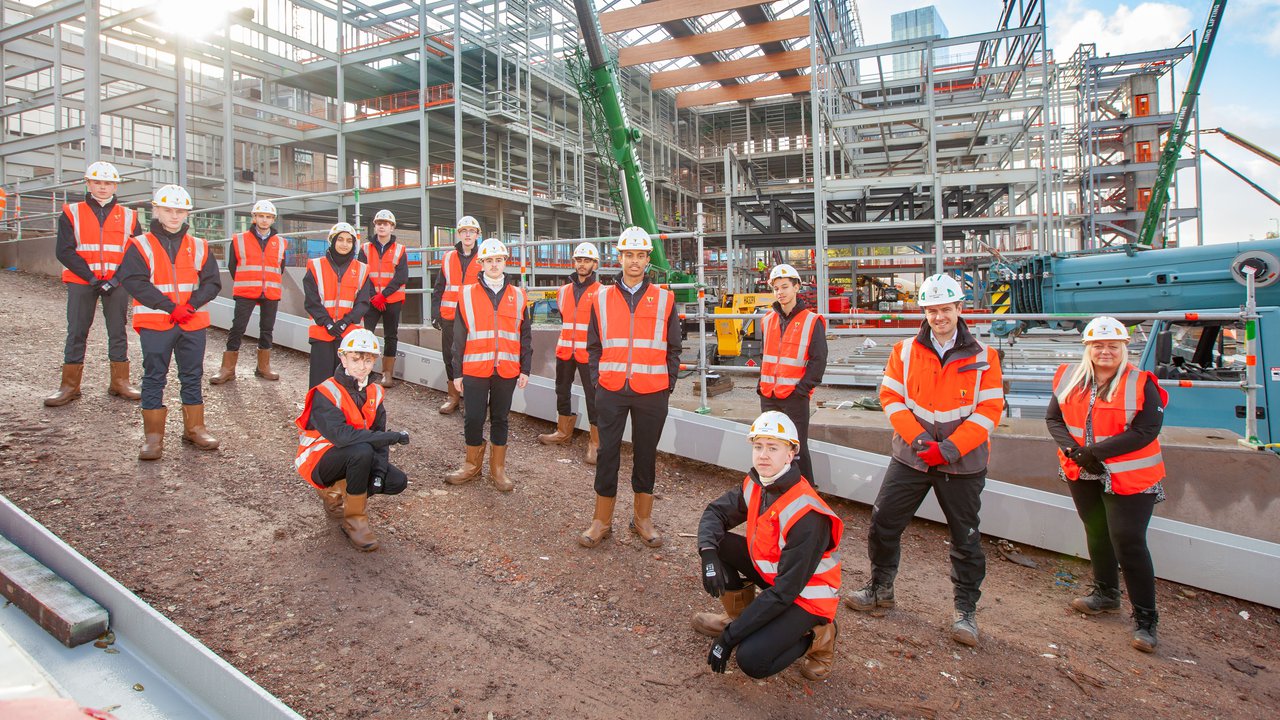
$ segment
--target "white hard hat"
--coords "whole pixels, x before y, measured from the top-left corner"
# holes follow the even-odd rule
[[[342,340],[339,346],[339,352],[363,352],[375,354],[381,354],[381,345],[379,339],[373,332],[365,328],[358,328],[347,334]]]
[[[626,250],[634,250],[653,251],[653,246],[652,239],[647,231],[640,227],[632,226],[624,229],[618,239],[617,248],[619,252]]]
[[[1090,321],[1083,330],[1082,342],[1087,343],[1097,341],[1116,340],[1129,341],[1129,334],[1127,329],[1120,321],[1108,316],[1099,316]]]
[[[507,247],[498,238],[487,238],[480,244],[477,259],[482,260],[492,257],[505,257],[510,256]]]
[[[348,233],[352,236],[353,240],[358,239],[358,234],[356,230],[351,224],[344,222],[338,222],[332,226],[328,234],[328,239],[331,243],[339,233],[345,232]]]
[[[276,208],[273,203],[268,200],[260,200],[253,205],[252,214],[266,214],[276,216],[277,212]]]
[[[795,446],[799,445],[798,433],[792,420],[786,415],[779,411],[765,411],[752,424],[747,438],[750,442],[762,437],[778,439],[789,443]]]
[[[963,301],[963,292],[959,283],[949,275],[943,274],[935,274],[926,278],[920,286],[917,304],[921,307],[926,307]]]
[[[118,183],[121,182],[121,177],[116,167],[110,163],[103,161],[98,161],[90,164],[86,169],[84,177],[87,180],[95,180]]]
[[[193,206],[191,195],[183,187],[169,183],[155,191],[153,198],[153,205],[157,207],[164,207],[178,209],[191,210]]]
[[[781,278],[790,278],[800,283],[801,278],[798,272],[792,265],[783,263],[772,268],[768,277],[768,283],[771,285],[774,280]]]
[[[456,228],[458,230],[465,228],[473,228],[479,232],[481,229],[479,222],[472,216],[467,215],[462,217],[457,221]]]
[[[394,226],[396,223],[396,219],[393,213],[390,210],[384,209],[378,211],[375,215],[373,220],[374,222],[385,221],[389,222]]]
[[[586,258],[599,261],[599,252],[595,245],[589,242],[581,242],[575,249],[573,253],[573,258]]]

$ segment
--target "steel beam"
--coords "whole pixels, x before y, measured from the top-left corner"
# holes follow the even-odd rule
[[[28,19],[8,24],[0,32],[0,44],[5,44],[15,39],[38,33],[53,26],[78,18],[85,13],[87,4],[95,5],[98,3],[86,3],[85,0],[65,0],[60,3],[36,7],[19,6],[23,11],[37,13]]]

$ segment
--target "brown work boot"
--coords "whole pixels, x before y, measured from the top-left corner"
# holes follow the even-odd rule
[[[598,429],[596,425],[592,424],[589,431],[589,440],[586,453],[585,462],[589,465],[596,465],[599,446],[599,440]]]
[[[460,393],[456,388],[452,380],[447,380],[447,388],[448,396],[445,402],[438,408],[438,413],[446,415],[451,414],[458,409],[460,397]]]
[[[601,541],[612,534],[612,528],[611,523],[617,497],[607,497],[596,495],[595,506],[591,526],[579,536],[578,542],[582,547],[593,548],[599,545]]]
[[[44,405],[48,407],[59,407],[65,405],[81,396],[80,386],[83,372],[83,363],[69,364],[62,365],[62,374],[60,386],[57,392],[43,400]]]
[[[353,546],[360,551],[367,552],[376,550],[379,546],[379,541],[370,528],[366,512],[367,494],[356,495],[345,494],[343,512],[342,529]]]
[[[108,393],[126,400],[135,401],[140,400],[140,391],[130,385],[130,364],[127,360],[123,362],[111,362],[111,378]]]
[[[513,482],[509,480],[505,473],[505,462],[507,446],[492,445],[490,455],[490,478],[497,490],[504,493],[512,492],[514,488]]]
[[[834,661],[834,648],[838,631],[834,620],[824,625],[815,626],[813,630],[814,636],[810,647],[801,661],[800,670],[801,675],[809,680],[816,681],[824,680],[830,674]]]
[[[198,404],[188,405],[184,404],[182,408],[184,427],[183,441],[192,443],[202,450],[213,450],[219,448],[219,441],[210,434],[204,424],[204,404]]]
[[[140,450],[138,458],[145,461],[159,460],[162,456],[167,414],[167,406],[156,409],[142,409],[144,432],[144,442]]]
[[[660,547],[663,543],[663,539],[652,523],[652,511],[654,499],[654,495],[650,493],[636,493],[634,497],[633,509],[634,515],[630,525],[630,530],[639,537],[642,543],[651,548]]]
[[[483,442],[482,444],[477,446],[467,446],[465,460],[462,466],[445,476],[445,482],[454,485],[461,485],[479,477],[481,473],[486,446]]]
[[[271,349],[263,349],[259,348],[257,352],[257,366],[254,372],[255,376],[270,381],[277,381],[279,378],[279,374],[273,371],[270,365]]]
[[[394,379],[393,375],[396,357],[392,356],[384,356],[382,364],[382,376],[379,382],[384,388],[389,388],[394,386]]]
[[[692,627],[697,632],[711,638],[718,638],[732,621],[738,618],[745,609],[755,599],[756,589],[754,585],[748,585],[739,590],[727,590],[719,598],[724,609],[724,613],[704,612],[695,614],[692,621]]]
[[[546,445],[565,445],[572,441],[576,416],[572,415],[558,415],[557,426],[556,430],[551,433],[545,434],[540,434],[538,437],[539,442]]]
[[[238,351],[224,351],[221,366],[217,373],[208,379],[211,385],[219,385],[236,380],[236,367],[238,360]]]
[[[317,487],[317,492],[323,504],[327,516],[331,519],[339,520],[344,517],[344,499],[346,488],[346,478],[339,480],[329,487],[321,489]]]

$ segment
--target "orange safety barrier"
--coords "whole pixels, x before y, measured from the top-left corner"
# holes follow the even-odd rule
[[[407,91],[360,101],[354,114],[345,118],[344,122],[381,116],[442,105],[453,102],[452,83],[445,83],[425,88],[425,102],[420,102],[420,93],[416,90]]]
[[[397,35],[376,40],[370,42],[343,48],[342,55],[418,36],[418,31],[411,31]],[[301,64],[306,64],[323,59],[323,56],[311,56],[297,61]],[[432,39],[453,50],[451,42],[445,40],[443,36],[433,36]],[[428,51],[443,57],[442,52],[428,48]]]

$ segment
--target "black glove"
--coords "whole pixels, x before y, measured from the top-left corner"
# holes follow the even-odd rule
[[[434,317],[431,322],[432,327],[437,330],[441,330],[441,318]]]
[[[1076,447],[1068,453],[1068,457],[1074,462],[1089,473],[1096,475],[1103,475],[1106,471],[1105,466],[1100,459],[1095,456],[1091,448],[1087,447]]]
[[[341,337],[351,324],[344,320],[335,323],[334,326],[335,330],[330,333],[333,334],[337,337]]]
[[[99,278],[94,278],[90,284],[92,288],[95,293],[101,293],[101,288],[105,281]]]
[[[95,289],[101,296],[108,296],[115,290],[117,286],[113,280],[105,280],[98,284]]]
[[[719,598],[725,591],[726,587],[725,570],[715,549],[705,549],[700,551],[702,579],[704,590],[713,597]]]
[[[337,322],[331,321],[323,325],[323,326],[327,333],[328,333],[336,339],[339,335],[337,328]]]
[[[384,478],[381,476],[374,476],[371,480],[368,489],[368,494],[382,494],[384,491]]]
[[[707,662],[713,672],[722,674],[726,671],[728,663],[733,647],[726,641],[724,633],[718,639],[714,641],[711,647],[707,658]]]
[[[410,437],[408,433],[400,430],[399,435],[400,437],[396,444],[404,445],[408,445],[410,441]]]

